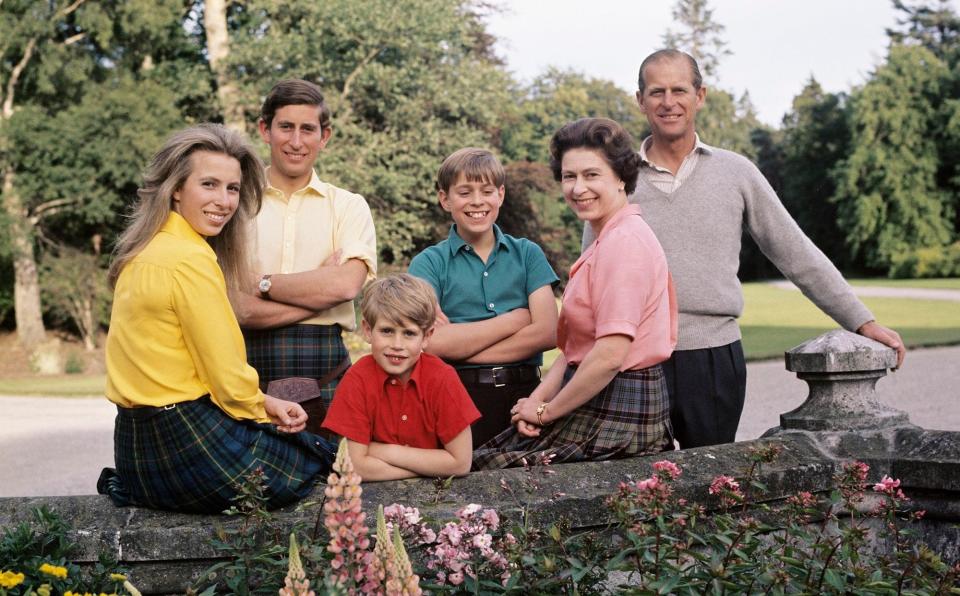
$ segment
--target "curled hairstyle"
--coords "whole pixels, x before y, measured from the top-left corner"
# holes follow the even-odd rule
[[[289,105],[308,105],[320,108],[319,118],[321,130],[331,127],[331,113],[325,103],[324,96],[318,85],[302,79],[285,79],[275,84],[266,97],[261,108],[260,118],[268,128],[272,125],[272,121],[277,111],[282,108]]]
[[[667,60],[683,59],[687,61],[690,67],[692,75],[692,84],[695,90],[699,90],[704,82],[697,61],[688,53],[674,49],[661,49],[647,56],[640,65],[638,77],[638,89],[641,94],[645,91],[645,84],[644,73],[647,66],[656,62]]]
[[[153,157],[143,176],[143,186],[137,190],[138,199],[133,208],[128,225],[118,240],[109,272],[110,285],[114,286],[124,266],[140,253],[166,222],[173,207],[173,194],[181,188],[192,172],[192,154],[199,150],[231,156],[239,162],[242,176],[237,210],[218,235],[206,238],[216,254],[229,288],[239,288],[248,276],[248,230],[252,218],[259,212],[266,181],[263,165],[252,146],[242,134],[230,130],[221,125],[205,123],[173,133]]]
[[[432,287],[421,279],[406,273],[402,273],[377,279],[365,290],[360,307],[363,320],[372,328],[379,321],[385,319],[395,323],[401,323],[404,319],[414,323],[424,332],[433,326],[436,318],[436,296]]]
[[[436,182],[436,190],[446,192],[456,183],[458,176],[462,173],[465,179],[470,182],[478,182],[492,184],[498,188],[504,185],[506,176],[503,166],[494,154],[487,150],[473,147],[466,147],[458,150],[445,159],[438,170]]]
[[[550,165],[555,181],[561,181],[562,157],[570,149],[583,148],[595,150],[600,154],[618,177],[624,182],[626,195],[631,194],[635,190],[642,161],[634,148],[631,135],[617,122],[604,118],[584,118],[564,125],[556,132],[550,142]]]

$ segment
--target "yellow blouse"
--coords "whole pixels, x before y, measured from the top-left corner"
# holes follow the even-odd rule
[[[142,251],[123,268],[116,285],[106,348],[107,398],[121,406],[162,406],[196,399],[206,394],[231,417],[268,422],[256,371],[247,364],[243,338],[227,296],[225,280],[212,248],[180,215],[171,212],[164,226]]]

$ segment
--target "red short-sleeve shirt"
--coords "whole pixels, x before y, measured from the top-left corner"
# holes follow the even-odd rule
[[[481,416],[459,379],[454,369],[436,356],[424,353],[420,357],[405,387],[389,377],[370,355],[364,356],[351,366],[338,385],[332,404],[323,422],[323,427],[358,443],[367,444],[373,441],[429,449],[442,448]]]

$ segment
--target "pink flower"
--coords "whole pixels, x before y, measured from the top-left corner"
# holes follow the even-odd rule
[[[860,482],[865,482],[869,469],[870,469],[868,464],[862,462],[857,461],[844,465],[844,471],[848,473],[856,480]]]
[[[485,534],[479,534],[474,536],[472,542],[474,547],[482,550],[490,547],[492,543],[492,536],[489,534],[483,533]]]
[[[816,498],[808,491],[802,491],[788,498],[787,502],[792,505],[806,509],[814,507],[817,502]]]
[[[498,529],[500,521],[497,512],[493,509],[486,509],[483,511],[482,518],[483,522],[488,526],[491,531],[494,531]]]
[[[481,510],[481,506],[478,504],[472,503],[465,506],[458,511],[457,516],[461,519],[465,519],[473,515]]]
[[[659,486],[660,482],[659,478],[656,476],[655,476],[639,481],[635,482],[635,487],[638,491],[643,492],[650,492],[654,490]]]
[[[718,494],[725,490],[728,490],[732,492],[739,492],[739,483],[732,477],[724,475],[719,475],[713,479],[708,491],[712,495]]]
[[[664,472],[669,475],[671,479],[675,479],[679,477],[682,472],[680,467],[674,463],[666,460],[664,460],[653,463],[653,469],[658,472]]]
[[[900,486],[901,482],[899,479],[894,479],[886,475],[884,475],[879,483],[875,484],[872,489],[876,492],[883,493],[894,497],[898,492],[902,495],[902,491],[895,491]]]
[[[459,571],[451,574],[446,579],[453,585],[459,585],[463,582],[464,578],[464,574]]]
[[[459,526],[453,522],[449,522],[441,529],[440,534],[441,538],[445,538],[450,544],[455,546],[459,544],[462,538],[462,532]]]

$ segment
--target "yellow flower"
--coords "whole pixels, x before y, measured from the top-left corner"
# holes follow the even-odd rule
[[[113,581],[122,582],[126,580],[127,578],[124,574],[116,573],[111,573],[109,578]]]
[[[68,572],[66,568],[49,564],[50,563],[45,563],[40,566],[39,571],[42,573],[56,577],[60,579],[66,579]]]
[[[15,587],[24,581],[25,576],[24,574],[9,570],[0,573],[0,587],[5,588],[11,588]]]
[[[51,596],[51,588],[49,584],[43,584],[36,589],[36,593],[40,596]]]

